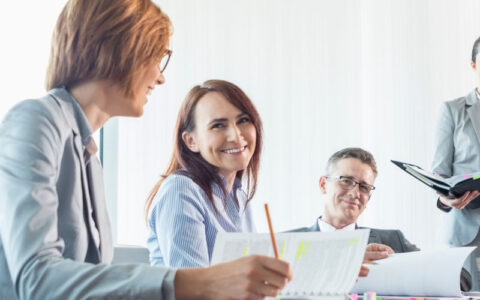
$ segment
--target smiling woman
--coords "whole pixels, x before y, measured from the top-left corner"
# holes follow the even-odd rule
[[[239,88],[230,82],[219,80],[210,80],[199,86],[196,86],[189,92],[181,106],[176,125],[174,148],[169,167],[162,178],[156,185],[146,202],[146,210],[148,214],[149,235],[148,244],[152,264],[176,267],[200,267],[209,265],[217,232],[250,232],[255,230],[249,203],[255,192],[262,143],[262,125],[259,115],[247,95]],[[247,193],[242,188],[242,179],[247,181]]]
[[[182,134],[183,141],[192,153],[198,153],[209,163],[218,168],[218,172],[226,179],[228,190],[232,187],[237,171],[246,169],[255,150],[256,142],[256,134],[255,127],[251,122],[249,116],[230,103],[221,93],[215,92],[205,94],[197,105],[193,115],[196,125],[196,129],[189,131],[184,131]]]
[[[154,267],[143,264],[111,264],[113,256],[113,243],[108,213],[106,207],[102,166],[96,155],[97,147],[91,136],[113,116],[141,116],[147,95],[155,86],[166,82],[163,73],[171,51],[167,49],[171,33],[171,24],[167,15],[150,0],[68,0],[58,18],[52,41],[46,86],[49,91],[41,98],[24,100],[11,109],[0,124],[0,299],[180,299],[222,299],[236,297],[248,299],[276,295],[292,277],[288,263],[265,256],[251,256],[209,268],[193,270],[178,270]],[[250,112],[240,105],[239,110]]]

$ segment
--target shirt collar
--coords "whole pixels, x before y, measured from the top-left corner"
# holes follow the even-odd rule
[[[335,228],[335,227],[325,221],[324,222],[320,216],[318,219],[318,224],[321,232],[325,232],[342,231],[352,231],[356,229],[355,223],[350,224],[340,229]]]
[[[84,144],[85,149],[91,156],[95,155],[98,151],[98,146],[96,144],[94,139],[90,136],[87,139],[90,141],[86,144]]]
[[[234,184],[233,182],[232,190],[234,190],[238,189],[242,187],[242,180],[240,178],[236,177],[235,176]],[[227,181],[225,177],[222,174],[218,173],[218,174],[222,181],[225,188],[227,185]]]
[[[471,106],[479,102],[479,97],[476,87],[475,89],[470,92],[470,93],[465,96],[466,105],[469,106]]]

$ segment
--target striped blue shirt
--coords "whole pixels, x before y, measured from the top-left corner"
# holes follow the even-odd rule
[[[150,253],[150,263],[155,266],[166,266],[176,268],[209,267],[217,232],[251,232],[255,231],[250,205],[246,205],[247,195],[241,188],[241,180],[237,179],[234,183],[231,191],[227,194],[226,207],[224,203],[224,193],[219,185],[212,183],[212,194],[218,213],[217,213],[204,190],[186,175],[178,174],[172,174],[165,179],[153,201],[149,216],[149,236],[147,243]],[[234,192],[237,196],[238,204],[235,200]]]

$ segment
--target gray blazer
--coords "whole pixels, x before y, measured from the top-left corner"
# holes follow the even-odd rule
[[[435,135],[435,150],[432,168],[433,171],[447,178],[456,175],[480,171],[480,104],[476,96],[475,90],[474,90],[466,96],[444,103],[441,107]],[[468,207],[462,210],[452,209],[446,215],[446,235],[450,244],[456,246],[463,246],[472,242],[478,233],[480,225],[480,208],[472,209]]]
[[[399,253],[415,251],[419,251],[420,249],[406,239],[403,234],[400,230],[392,230],[376,229],[364,227],[357,227],[356,225],[356,229],[370,229],[368,243],[377,243],[387,245],[391,247],[396,253]],[[315,223],[310,227],[306,227],[298,228],[288,232],[315,232],[320,231],[319,225],[316,220]]]
[[[42,99],[24,101],[17,105],[5,116],[0,128],[0,299],[79,299],[120,298],[165,299],[173,296],[173,282],[175,271],[143,265],[110,265],[113,251],[110,228],[103,191],[102,169],[96,156],[92,156],[87,168],[84,159],[84,147],[89,142],[92,131],[86,118],[76,100],[64,89],[53,89]]]

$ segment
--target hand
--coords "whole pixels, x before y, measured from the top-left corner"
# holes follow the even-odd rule
[[[359,277],[367,277],[369,273],[369,268],[367,266],[363,265],[361,265],[361,268],[359,273]],[[363,261],[363,263],[368,263],[368,261]]]
[[[478,196],[480,195],[479,191],[473,190],[475,191],[468,191],[464,193],[461,197],[457,198],[449,198],[446,196],[442,194],[437,192],[438,196],[439,194],[439,199],[441,203],[449,207],[452,207],[460,210],[461,209],[465,208],[470,202]]]
[[[359,273],[359,277],[367,277],[369,273],[369,268],[363,264],[372,264],[372,265],[377,264],[369,260],[364,259],[362,263],[361,268]],[[357,280],[358,282],[358,279]]]
[[[199,269],[186,269],[177,271],[175,279],[175,294],[177,299],[262,299],[267,296],[272,297],[277,296],[279,292],[292,278],[292,272],[288,263],[284,261],[269,257],[263,256],[253,255],[238,259],[232,262],[219,264],[209,268]]]
[[[366,260],[372,260],[370,261],[387,258],[390,254],[394,254],[395,253],[392,248],[386,245],[382,244],[374,243],[370,243],[372,244],[368,244],[366,250],[364,258]]]

